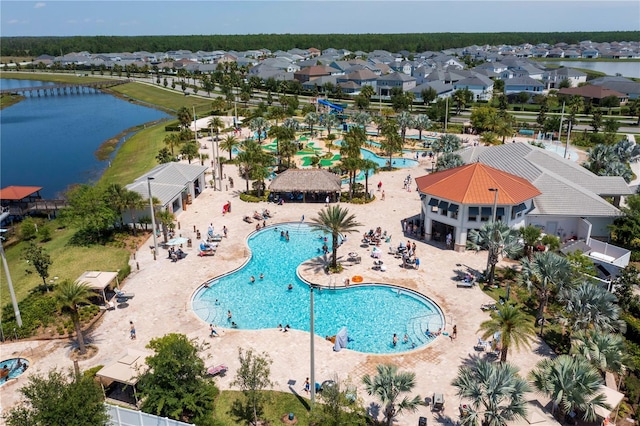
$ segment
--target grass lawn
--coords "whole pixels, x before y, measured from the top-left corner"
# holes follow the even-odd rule
[[[11,94],[7,94],[5,95],[1,95],[0,98],[0,110],[13,105],[25,99],[25,97],[21,95]]]
[[[280,420],[283,415],[293,412],[298,420],[298,425],[307,425],[309,422],[309,409],[308,400],[302,397],[297,397],[292,394],[280,392],[265,392],[267,400],[264,406],[264,414],[260,418],[273,425],[282,424]],[[232,405],[234,401],[239,400],[244,403],[245,398],[241,391],[222,391],[216,400],[214,418],[225,425],[233,426],[247,423],[232,414]]]
[[[191,109],[195,106],[197,115],[211,110],[211,100],[207,99],[203,99],[197,96],[184,96],[183,94],[160,87],[134,82],[110,88],[112,91],[121,95],[129,97],[144,103],[155,105],[167,110],[176,111],[183,107]]]
[[[64,279],[76,280],[86,270],[97,270],[114,271],[125,268],[130,255],[128,250],[111,246],[78,247],[67,245],[76,230],[69,228],[55,229],[58,222],[54,220],[48,223],[51,229],[51,240],[45,243],[39,243],[50,256],[52,262],[49,268],[49,280],[59,276],[58,282]],[[34,288],[42,284],[42,280],[35,270],[28,265],[22,257],[22,249],[27,246],[27,242],[20,242],[6,249],[6,255],[17,300],[21,300]],[[0,279],[3,289],[0,293],[0,302],[3,306],[11,302],[10,295],[5,286],[6,278],[3,268],[0,272]],[[31,269],[32,273],[26,271]]]

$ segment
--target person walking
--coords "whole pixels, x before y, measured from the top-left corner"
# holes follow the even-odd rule
[[[136,338],[136,330],[133,321],[130,321],[130,339],[135,340]]]
[[[385,192],[383,189],[381,196],[381,200],[384,201],[385,199]]]
[[[377,186],[378,187],[378,191],[380,191],[382,187],[382,183],[380,180]]]
[[[308,377],[307,377],[304,383],[304,391],[308,394],[310,391],[310,382]]]

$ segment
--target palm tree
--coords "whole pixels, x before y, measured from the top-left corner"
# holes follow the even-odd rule
[[[319,120],[318,114],[314,113],[315,112],[310,112],[305,115],[304,120],[303,120],[305,124],[309,126],[310,136],[311,137],[313,137],[313,127]]]
[[[283,122],[283,127],[285,127],[295,130],[293,131],[298,131],[300,127],[300,123],[296,120],[293,118],[286,118]]]
[[[526,258],[522,260],[522,273],[521,280],[529,291],[537,293],[539,304],[537,320],[541,323],[540,334],[541,336],[544,328],[544,311],[551,295],[557,290],[562,288],[570,283],[571,275],[571,265],[567,259],[552,252],[536,252],[533,256],[532,261]]]
[[[145,205],[145,201],[140,193],[133,191],[126,190],[123,194],[122,199],[124,208],[128,210],[131,216],[131,222],[133,226],[133,230],[134,236],[137,236],[137,224],[136,211],[143,209]]]
[[[368,99],[370,100],[371,98],[375,93],[375,89],[370,85],[364,85],[361,89],[360,94],[364,96]]]
[[[528,382],[519,376],[517,368],[507,363],[493,363],[477,358],[471,366],[463,366],[459,368],[457,377],[453,380],[452,385],[457,388],[457,395],[461,398],[470,401],[466,415],[461,417],[461,426],[505,426],[510,421],[525,417],[527,404],[524,393],[531,391]]]
[[[529,260],[531,260],[534,252],[535,246],[540,239],[541,235],[541,229],[532,225],[528,225],[528,226],[520,228],[520,233],[524,243],[524,252],[527,256]]]
[[[81,354],[86,354],[86,349],[82,331],[78,309],[78,305],[88,303],[91,292],[89,286],[85,283],[80,283],[65,279],[57,287],[55,295],[57,301],[61,308],[68,313],[74,325],[77,337],[79,352]]]
[[[275,121],[275,125],[277,128],[279,120],[283,120],[286,116],[286,112],[282,106],[272,106],[268,108],[267,117],[270,119]]]
[[[461,156],[455,153],[446,153],[438,158],[436,164],[436,171],[440,171],[449,169],[457,167],[464,165],[464,161],[462,160]]]
[[[392,158],[393,154],[402,150],[402,140],[398,132],[399,128],[397,123],[393,120],[389,120],[385,122],[382,131],[385,139],[381,143],[381,148],[385,154],[389,156],[388,165],[389,170],[392,170]]]
[[[431,121],[427,115],[423,114],[418,114],[414,119],[413,124],[413,128],[419,131],[419,141],[422,142],[422,132],[430,128],[432,124]]]
[[[609,332],[624,331],[626,323],[619,318],[621,310],[617,303],[617,297],[606,289],[589,282],[584,282],[574,288],[563,288],[559,295],[559,299],[563,306],[564,310],[563,319],[569,327],[570,332],[576,330],[584,330],[592,328],[601,332]]]
[[[487,339],[499,332],[500,336],[501,350],[500,362],[506,362],[508,353],[512,346],[519,350],[522,347],[530,348],[531,341],[535,335],[535,330],[528,317],[521,309],[509,303],[506,303],[500,306],[496,312],[492,313],[492,318],[481,323],[479,330],[483,332],[482,339]]]
[[[403,111],[396,117],[396,121],[400,129],[400,133],[402,141],[403,146],[404,146],[407,128],[413,128],[414,122],[412,115],[408,111]]]
[[[604,333],[598,330],[592,329],[588,330],[580,330],[573,335],[571,342],[571,347],[570,354],[579,355],[586,359],[596,368],[600,371],[603,376],[607,372],[612,372],[618,374],[623,373],[627,359],[623,338],[620,334]]]
[[[322,123],[327,130],[329,136],[331,133],[332,128],[337,128],[339,125],[339,121],[337,117],[333,114],[323,114],[322,116],[321,114],[322,122]]]
[[[175,157],[174,149],[180,146],[183,142],[179,135],[179,134],[172,132],[165,136],[163,140],[166,145],[170,148],[172,156]]]
[[[258,143],[260,144],[262,140],[262,136],[265,130],[267,129],[268,125],[268,121],[262,117],[256,117],[251,120],[249,124],[250,129],[258,134]]]
[[[370,123],[372,119],[370,114],[366,113],[367,112],[357,111],[352,117],[352,121],[362,128],[366,130],[366,126]]]
[[[217,135],[222,128],[223,130],[225,126],[224,123],[220,117],[215,116],[210,119],[208,123],[208,127]]]
[[[583,420],[590,422],[596,419],[596,407],[607,408],[605,395],[599,391],[603,382],[597,370],[591,366],[585,358],[566,355],[561,355],[554,359],[544,359],[537,364],[535,369],[530,372],[529,378],[534,388],[552,400],[553,405],[552,412],[559,408],[560,412],[559,418],[563,420],[566,415],[571,412],[581,413]]]
[[[338,240],[339,236],[348,233],[356,232],[356,228],[363,225],[356,221],[355,215],[349,214],[349,210],[338,205],[333,205],[321,210],[316,217],[311,219],[313,227],[322,231],[328,231],[332,236],[332,255],[331,266],[333,270],[337,269],[337,262]]]
[[[173,224],[175,220],[175,215],[168,210],[160,210],[155,213],[156,219],[161,226],[162,231],[163,235],[164,243],[167,243],[168,239],[168,231],[174,226]]]
[[[340,147],[340,153],[342,157],[342,167],[349,171],[349,188],[350,198],[352,195],[353,184],[355,181],[355,173],[360,167],[359,159],[361,158],[361,148],[366,141],[366,135],[364,129],[360,127],[351,127],[345,135],[342,145]]]
[[[501,221],[496,221],[487,223],[478,230],[471,230],[468,235],[467,244],[467,248],[478,251],[484,249],[488,250],[488,263],[487,261],[488,283],[489,287],[493,286],[495,271],[495,267],[501,257],[512,257],[518,254],[522,249],[522,245],[519,241],[519,233],[517,229],[513,229],[505,223]]]
[[[232,159],[232,153],[233,151],[240,143],[234,136],[229,134],[224,138],[220,144],[220,147],[224,150],[228,151],[229,155],[229,161],[233,160]]]
[[[178,110],[177,114],[177,118],[184,130],[185,129],[186,129],[193,120],[193,117],[190,109],[186,107],[183,106]]]
[[[368,198],[369,194],[368,185],[368,179],[370,174],[375,174],[379,168],[378,163],[372,160],[368,159],[360,159],[360,169],[364,171],[365,177],[365,198]]]
[[[418,406],[422,404],[421,397],[417,395],[412,398],[405,396],[400,401],[400,396],[406,393],[410,393],[416,384],[415,373],[411,372],[398,372],[398,366],[387,364],[380,364],[376,367],[378,375],[372,377],[368,374],[363,377],[363,382],[368,395],[375,395],[379,400],[383,406],[384,417],[388,426],[391,425],[395,416],[406,410],[413,412],[417,410]]]

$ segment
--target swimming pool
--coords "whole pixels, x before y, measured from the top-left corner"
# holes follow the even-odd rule
[[[309,287],[296,275],[297,268],[302,262],[319,255],[323,244],[323,234],[304,224],[281,224],[253,233],[248,242],[253,257],[239,270],[209,282],[209,288],[202,288],[197,291],[192,301],[192,307],[195,313],[206,322],[228,327],[227,311],[232,311],[232,319],[240,329],[256,329],[275,328],[280,324],[304,331],[309,331]],[[425,335],[427,328],[434,331],[444,327],[444,317],[439,307],[429,299],[411,291],[384,284],[367,284],[346,288],[316,290],[314,299],[315,313],[315,333],[323,337],[335,335],[343,326],[347,327],[351,341],[348,348],[356,351],[370,353],[398,353],[422,346],[432,340]],[[344,276],[326,277],[326,285],[337,280],[343,280]],[[393,332],[398,335],[399,343],[394,347],[392,343]],[[289,232],[289,241],[281,237],[282,231]],[[403,343],[404,333],[410,338],[409,343]],[[264,274],[264,279],[259,279],[260,274]],[[294,288],[288,290],[290,282]],[[253,275],[255,283],[250,282]]]
[[[12,359],[7,359],[0,362],[0,369],[8,369],[8,374],[0,379],[0,387],[6,383],[10,380],[16,378],[25,372],[29,366],[29,361],[24,358],[10,358]]]

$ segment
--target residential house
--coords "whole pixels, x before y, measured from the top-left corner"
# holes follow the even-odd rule
[[[589,85],[579,87],[565,88],[558,90],[558,96],[573,96],[575,95],[583,97],[586,103],[590,103],[598,105],[603,98],[614,96],[619,99],[620,104],[626,103],[628,99],[625,94],[607,88],[602,86]]]
[[[457,82],[453,83],[454,91],[467,89],[473,93],[475,101],[486,100],[490,100],[492,96],[494,82],[487,77],[480,75],[466,78]]]
[[[426,82],[408,91],[414,93],[414,99],[418,102],[422,102],[422,91],[426,90],[431,88],[435,90],[438,98],[445,98],[450,97],[454,91],[453,84],[445,83],[441,81],[433,81],[431,82]]]
[[[504,88],[504,92],[506,95],[524,92],[528,93],[533,95],[542,93],[545,87],[541,82],[525,76],[526,77],[517,77],[504,80],[505,87]]]
[[[348,81],[352,81],[361,87],[367,85],[371,86],[377,93],[377,83],[379,78],[376,74],[371,71],[367,69],[362,69],[362,70],[349,73],[349,74],[337,76],[337,83],[344,83]]]
[[[329,66],[319,65],[315,65],[313,66],[305,67],[294,73],[294,78],[302,83],[304,83],[314,78],[331,75],[338,74],[341,72],[336,69]]]
[[[624,77],[615,76],[605,76],[590,81],[589,83],[593,85],[600,86],[622,93],[630,100],[636,99],[640,99],[640,83]]]
[[[401,73],[397,72],[378,77],[376,82],[376,86],[378,90],[378,94],[381,96],[390,96],[391,90],[394,88],[400,88],[404,92],[408,91],[416,87],[416,80],[414,77]]]
[[[562,67],[562,68],[548,70],[543,73],[542,79],[547,89],[557,89],[562,81],[567,80],[570,82],[571,87],[577,87],[581,83],[585,83],[587,80],[587,74],[581,71],[571,68]]]

